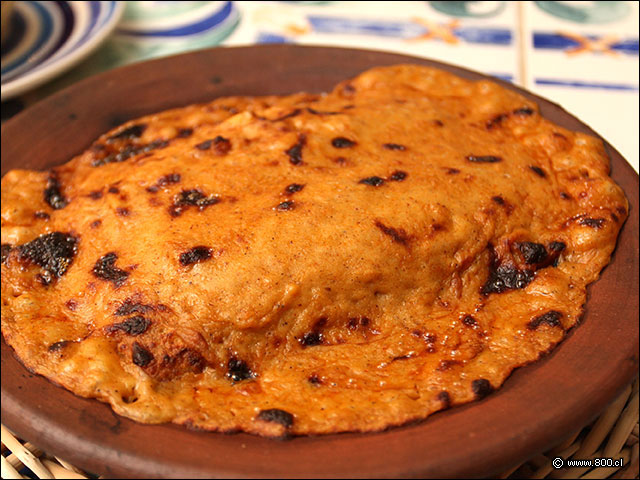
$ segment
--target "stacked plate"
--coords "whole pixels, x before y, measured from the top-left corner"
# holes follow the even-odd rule
[[[2,57],[1,64],[1,96],[3,101],[42,84],[76,64],[92,52],[109,34],[116,26],[124,10],[124,2],[110,1],[55,1],[20,1],[14,3],[9,19],[3,27]]]
[[[240,19],[239,12],[234,2],[230,1],[128,1],[122,21],[105,49],[107,54],[96,67],[104,70],[129,63],[218,45],[234,31]]]
[[[38,86],[78,63],[96,49],[119,24],[100,52],[74,70],[73,74],[65,78],[68,83],[105,70],[137,61],[218,45],[236,28],[240,16],[233,1],[131,1],[127,2],[107,1],[28,1],[6,2],[2,1],[2,101],[6,100]],[[14,4],[10,16],[4,12],[9,3]]]

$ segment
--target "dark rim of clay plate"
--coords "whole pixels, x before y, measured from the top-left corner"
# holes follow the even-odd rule
[[[197,432],[173,425],[141,425],[113,413],[110,407],[97,401],[80,398],[25,369],[2,340],[2,422],[21,437],[89,471],[109,476],[132,477],[443,477],[490,476],[512,467],[564,439],[595,417],[633,377],[638,368],[638,176],[617,151],[605,143],[612,165],[612,177],[624,190],[631,204],[631,213],[621,233],[614,257],[599,281],[591,286],[584,319],[551,354],[531,365],[516,370],[498,391],[481,401],[438,413],[427,420],[371,434],[349,433],[275,441],[250,435]],[[128,66],[86,79],[25,110],[2,126],[2,174],[14,167],[41,169],[65,162],[82,151],[103,132],[127,120],[145,114],[230,95],[288,94],[304,90],[312,92],[329,91],[336,83],[375,66],[409,63],[433,66],[476,81],[488,77],[461,68],[419,58],[379,52],[335,48],[271,45],[236,48],[216,48]],[[505,82],[493,80],[537,102],[545,117],[566,128],[596,135],[591,129],[556,105]]]

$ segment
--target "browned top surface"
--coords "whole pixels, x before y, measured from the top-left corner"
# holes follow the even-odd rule
[[[513,368],[532,361],[555,345],[580,317],[587,287],[608,260],[628,207],[621,190],[608,178],[608,161],[599,140],[558,127],[538,116],[536,105],[488,81],[471,83],[440,71],[410,65],[371,70],[324,97],[298,95],[281,99],[223,99],[134,121],[103,136],[89,151],[51,172],[12,171],[2,180],[2,243],[13,246],[2,265],[3,336],[28,366],[81,395],[108,400],[117,412],[145,422],[175,421],[209,429],[239,429],[268,435],[377,430],[478,398],[500,385]],[[50,262],[37,247],[53,247],[69,261]]]

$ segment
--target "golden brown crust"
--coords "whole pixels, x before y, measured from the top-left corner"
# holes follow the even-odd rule
[[[241,430],[271,436],[349,431],[372,431],[424,417],[437,410],[481,398],[500,386],[513,369],[535,360],[554,347],[580,318],[587,288],[608,261],[628,208],[622,190],[608,177],[609,163],[600,140],[559,127],[540,117],[535,104],[488,81],[470,82],[434,69],[407,65],[374,69],[341,84],[329,95],[223,99],[136,119],[102,136],[89,150],[51,172],[11,171],[2,180],[2,333],[26,366],[78,394],[109,402],[118,413],[143,422],[173,422],[210,430]]]

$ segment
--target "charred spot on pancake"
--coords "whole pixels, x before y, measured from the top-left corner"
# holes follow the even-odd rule
[[[307,332],[300,338],[298,340],[302,347],[307,347],[321,345],[324,340],[321,330],[326,324],[328,320],[327,317],[320,317],[315,323],[312,328],[310,332]]]
[[[177,134],[177,138],[185,138],[190,137],[193,133],[193,128],[182,128],[178,130]]]
[[[103,191],[101,190],[94,190],[88,194],[88,197],[93,200],[98,200],[102,198],[103,196]]]
[[[114,314],[117,316],[127,316],[136,313],[142,313],[140,314],[155,310],[153,306],[140,303],[133,298],[128,298],[123,301],[123,303],[115,310]]]
[[[180,255],[179,259],[181,266],[187,266],[191,265],[195,263],[200,263],[210,259],[212,256],[212,249],[208,247],[204,246],[196,246],[185,252]]]
[[[293,194],[298,192],[302,190],[305,186],[304,184],[292,183],[285,188],[285,193],[289,194]]]
[[[422,339],[426,342],[429,343],[435,343],[437,340],[437,335],[432,333],[426,333],[420,330],[416,329],[411,332],[411,334],[415,337]]]
[[[521,116],[529,116],[535,114],[534,110],[528,107],[523,107],[513,110],[513,114]]]
[[[298,137],[298,142],[284,152],[288,155],[290,163],[294,165],[300,165],[303,160],[302,152],[303,148],[306,143],[306,135],[300,134]]]
[[[186,350],[186,352],[180,352],[184,355],[187,362],[191,367],[194,367],[194,372],[200,372],[203,370],[206,363],[204,358],[198,353],[192,350]]]
[[[370,176],[372,177],[367,177],[360,180],[358,183],[376,187],[380,186],[384,184],[384,179],[380,177],[376,176]]]
[[[561,252],[566,248],[566,244],[563,242],[558,241],[554,241],[549,244],[549,249],[555,252]]]
[[[135,336],[139,335],[143,333],[147,330],[151,323],[149,320],[141,315],[136,315],[121,322],[110,325],[106,328],[106,332],[113,333],[117,331],[121,331],[129,335]]]
[[[479,400],[484,398],[493,392],[493,388],[490,382],[486,379],[481,378],[472,381],[471,387],[476,399]]]
[[[383,144],[384,149],[395,151],[404,151],[406,150],[406,146],[400,144],[392,143],[387,143]]]
[[[247,363],[240,359],[234,356],[229,358],[227,365],[227,371],[226,376],[234,382],[238,382],[249,379],[255,378],[256,374],[251,370]]]
[[[118,163],[126,161],[130,158],[143,153],[147,153],[153,150],[164,148],[169,145],[169,141],[163,140],[156,140],[146,145],[126,145],[120,149],[113,149],[113,145],[109,149],[105,149],[95,156],[92,162],[92,167],[98,167],[110,163]]]
[[[49,176],[47,181],[47,185],[44,191],[44,200],[52,209],[56,210],[61,209],[67,206],[69,202],[67,198],[62,194],[61,189],[61,185],[58,178],[53,174]]]
[[[275,207],[276,210],[281,211],[286,211],[293,210],[295,207],[295,202],[291,201],[292,200],[288,200],[283,202],[282,202]]]
[[[13,249],[13,246],[10,244],[4,243],[2,244],[1,245],[1,263],[6,265],[6,261],[10,253]]]
[[[565,192],[561,192],[560,195],[560,196],[562,199],[567,200],[572,199],[571,195]]]
[[[415,356],[413,352],[411,352],[411,353],[403,355],[396,356],[391,359],[392,363],[394,361],[398,361],[407,360],[412,358]]]
[[[230,140],[219,135],[213,139],[213,145],[215,152],[219,155],[224,155],[229,152],[231,148],[231,144]]]
[[[473,316],[469,315],[465,315],[462,320],[463,324],[467,325],[468,326],[473,327],[477,325],[477,322]]]
[[[108,138],[109,141],[139,138],[143,134],[147,127],[147,124],[136,124],[131,126],[124,129]]]
[[[50,215],[46,212],[42,211],[37,211],[35,212],[34,213],[34,218],[39,219],[46,220],[50,219]]]
[[[128,208],[124,207],[117,207],[116,210],[116,214],[119,216],[126,217],[130,215],[131,213],[131,212]]]
[[[456,360],[450,360],[446,359],[440,361],[437,368],[435,369],[438,371],[446,371],[450,369],[452,368],[450,367],[456,366],[461,364],[461,362]]]
[[[261,410],[258,415],[257,419],[267,422],[277,423],[281,425],[287,429],[293,425],[294,419],[293,415],[290,413],[280,409],[268,409],[266,410]]]
[[[210,149],[213,142],[212,138],[208,140],[206,140],[200,143],[195,145],[195,149],[196,148],[203,151],[208,150]]]
[[[451,407],[451,401],[450,394],[446,391],[442,391],[438,393],[437,398],[441,403],[443,409],[447,409]]]
[[[122,286],[129,276],[129,272],[123,270],[116,267],[115,263],[118,257],[115,252],[110,252],[98,259],[92,270],[93,275],[103,280],[111,282],[116,288]]]
[[[501,162],[502,158],[497,156],[487,155],[483,156],[469,155],[465,157],[467,161],[474,163],[494,163]]]
[[[321,385],[323,382],[321,378],[316,374],[311,374],[307,379],[308,382],[313,385]]]
[[[158,149],[162,149],[166,147],[170,144],[170,140],[156,140],[152,142],[151,142],[143,147],[143,153],[146,153],[152,150]]]
[[[489,278],[482,288],[481,292],[485,295],[492,293],[501,293],[508,290],[521,289],[526,287],[534,278],[534,273],[528,270],[518,270],[514,265],[501,265],[490,271]]]
[[[73,299],[71,299],[66,302],[65,303],[65,307],[71,311],[75,311],[77,309],[78,303]]]
[[[312,332],[308,332],[303,335],[299,340],[299,342],[303,347],[307,347],[321,345],[323,342],[323,335],[321,332],[313,331]]]
[[[59,341],[54,343],[50,345],[49,346],[47,350],[52,353],[57,352],[62,350],[71,343],[73,343],[72,341],[66,340],[62,340],[64,341]]]
[[[489,274],[488,278],[481,290],[481,294],[486,295],[493,293],[501,293],[508,290],[520,289],[524,288],[533,280],[535,275],[533,271],[527,270],[521,270],[511,263],[502,263],[497,257],[493,245],[489,244],[488,247],[490,257]]]
[[[538,243],[530,242],[520,242],[516,244],[524,259],[527,264],[539,264],[545,261],[547,257],[547,251],[543,245]]]
[[[586,217],[579,220],[579,224],[585,226],[592,228],[597,229],[601,228],[605,222],[605,218],[592,218]]]
[[[552,327],[562,327],[560,320],[563,315],[560,311],[552,310],[546,313],[535,317],[526,325],[529,330],[535,330],[541,325],[546,325]]]
[[[36,275],[35,278],[41,285],[46,286],[50,285],[54,280],[54,276],[49,272],[47,270]]]
[[[502,113],[496,115],[489,120],[485,125],[487,130],[491,130],[496,127],[500,125],[507,117],[508,119],[508,114],[504,114]]]
[[[179,183],[181,180],[181,175],[178,173],[172,173],[159,178],[154,185],[147,187],[147,191],[151,193],[155,193],[159,191],[160,188],[167,185]]]
[[[539,167],[534,165],[530,165],[529,168],[537,175],[542,178],[546,178],[546,173],[543,169]]]
[[[98,219],[91,222],[90,227],[93,229],[98,228],[102,223],[103,222],[99,219]]]
[[[409,239],[407,232],[403,229],[398,229],[384,225],[382,222],[376,220],[374,223],[377,228],[383,232],[383,233],[391,238],[393,242],[402,244],[406,245]]]
[[[154,359],[153,354],[146,348],[137,342],[134,342],[132,349],[132,362],[136,365],[140,367],[145,367],[149,365]]]
[[[349,148],[357,144],[356,143],[356,142],[349,139],[345,137],[336,137],[332,139],[331,143],[333,147],[342,149],[343,148]]]
[[[437,341],[437,335],[433,333],[425,332],[416,329],[411,332],[412,336],[413,336],[425,342],[427,347],[425,351],[428,353],[435,353],[437,350],[435,344]]]
[[[342,112],[332,111],[319,111],[310,107],[305,108],[310,114],[317,115],[336,115],[341,113]]]
[[[120,193],[120,189],[115,185],[111,185],[108,189],[108,193],[114,194],[118,194]]]
[[[169,208],[170,215],[174,217],[180,216],[184,210],[191,206],[195,206],[201,211],[210,205],[214,205],[220,202],[219,198],[213,195],[205,196],[203,192],[198,189],[193,189],[189,190],[184,190],[175,196],[173,203]]]
[[[297,108],[290,112],[269,121],[274,122],[282,121],[286,119],[294,117],[300,114],[301,113],[301,109]],[[266,120],[269,120],[263,117],[257,117]]]
[[[505,204],[505,200],[500,196],[493,196],[492,199],[493,202],[500,205],[504,205]]]
[[[406,172],[397,170],[398,171],[393,172],[391,176],[390,175],[389,180],[394,181],[399,181],[397,182],[403,181],[407,178],[408,174]]]
[[[370,319],[367,317],[353,317],[355,318],[350,318],[347,324],[347,328],[352,331],[354,331],[360,328],[361,327],[368,327],[370,324]]]
[[[352,96],[355,92],[356,94],[356,89],[352,84],[348,83],[342,87],[342,93],[348,96]]]
[[[94,144],[90,147],[90,151],[95,154],[100,154],[105,151],[107,150],[107,146],[103,145],[105,144],[95,143],[97,144]]]
[[[460,170],[456,168],[447,168],[447,174],[452,175],[459,174],[460,172]]]
[[[432,333],[426,333],[421,337],[428,343],[435,343],[437,340],[437,335]]]
[[[59,232],[51,232],[53,233],[43,234],[32,241],[18,247],[19,257],[21,260],[31,262],[39,266],[43,269],[42,274],[49,284],[54,277],[59,278],[64,275],[72,263],[77,251],[78,239],[70,234]]]

